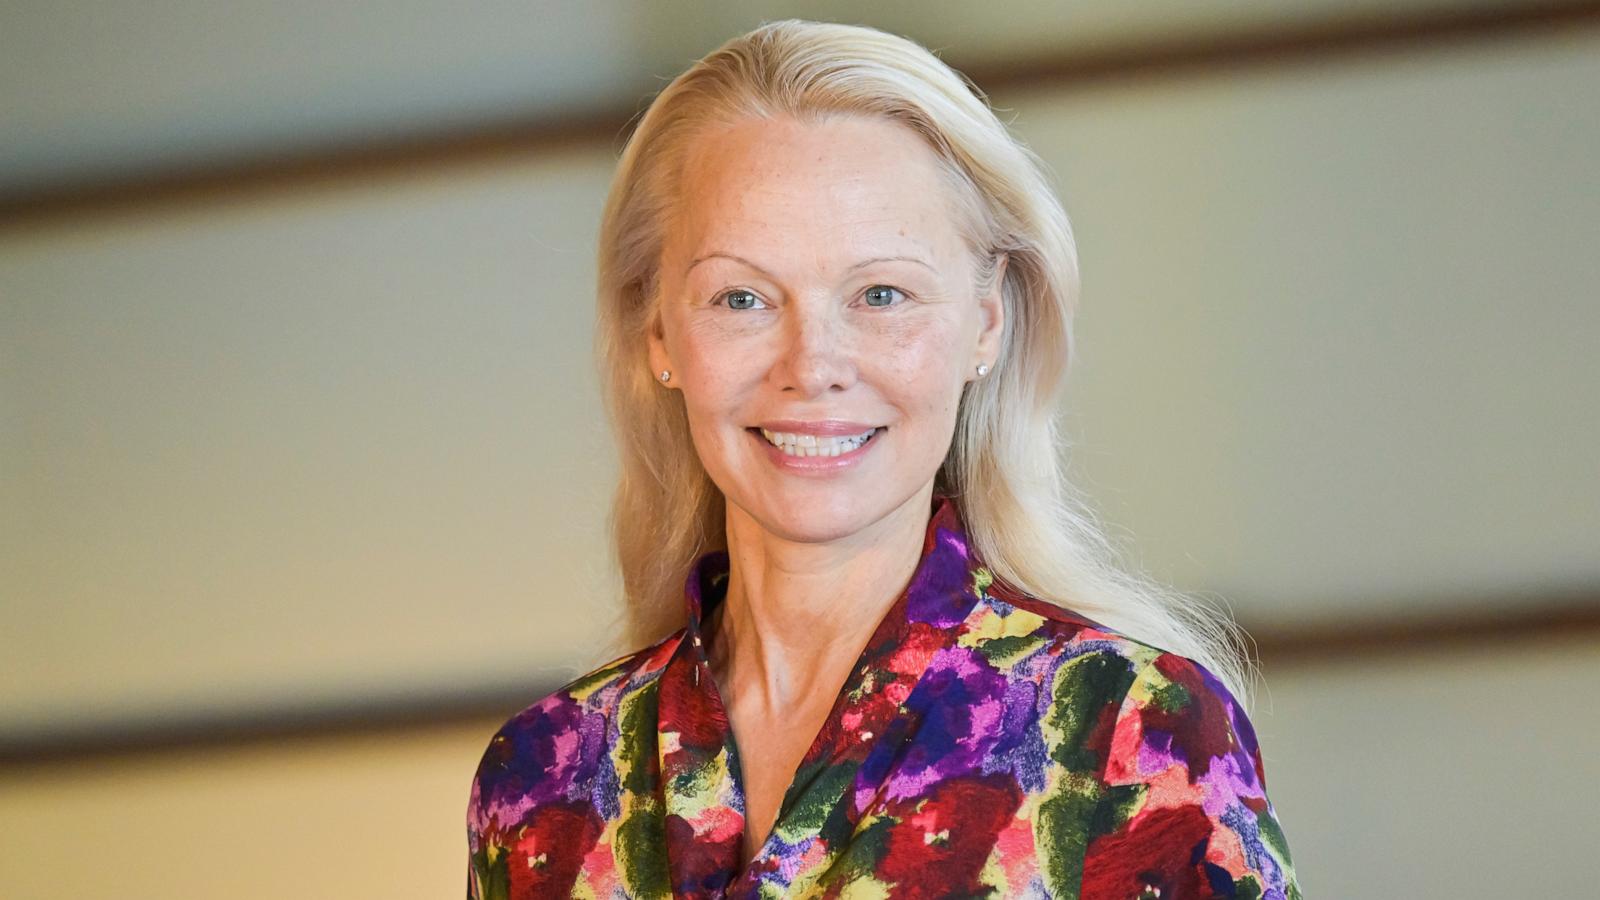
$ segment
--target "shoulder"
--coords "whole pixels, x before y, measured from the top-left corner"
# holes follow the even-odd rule
[[[1075,723],[1074,729],[1053,737],[1084,743],[1107,778],[1128,775],[1118,770],[1139,741],[1176,739],[1194,765],[1206,769],[1208,759],[1227,754],[1248,762],[1258,780],[1261,774],[1255,735],[1243,707],[1219,677],[1198,661],[1114,630],[1072,610],[998,585],[992,586],[967,622],[961,643],[976,650],[1013,680],[1033,680],[1040,690],[1040,702],[1047,719]]]
[[[1103,795],[1082,870],[1085,895],[1122,896],[1144,890],[1183,897],[1258,897],[1294,900],[1301,897],[1288,844],[1267,791],[1261,752],[1246,712],[1222,682],[1201,664],[1174,653],[1160,652],[1140,669],[1118,707],[1100,781]]]
[[[1032,776],[1042,794],[1033,812],[1035,837],[1046,846],[1047,882],[1058,883],[1063,894],[1081,888],[1082,896],[1251,896],[1289,900],[1299,897],[1287,845],[1268,798],[1255,734],[1241,704],[1218,677],[1199,661],[1119,632],[1062,606],[997,585],[983,585],[981,601],[964,624],[958,642],[1006,676],[1008,695],[1033,708],[1039,775]]]
[[[607,750],[617,739],[620,721],[642,699],[647,700],[683,634],[678,632],[655,644],[613,660],[575,678],[510,717],[495,731],[482,755],[473,778],[468,816],[469,831],[478,834],[517,822],[535,806],[580,798],[602,769]]]
[[[1046,623],[1039,628],[1059,642],[1061,663],[1055,667],[1041,727],[1053,761],[1084,779],[1062,781],[1087,786],[1094,799],[1084,808],[1089,825],[1081,837],[1083,894],[1087,896],[1134,896],[1143,891],[1162,896],[1204,897],[1243,896],[1296,900],[1301,896],[1289,847],[1267,791],[1261,751],[1245,709],[1220,678],[1198,661],[1092,624],[1068,611],[1053,612],[1049,605],[1018,604],[1033,609]]]
[[[1063,681],[1072,681],[1071,692],[1080,704],[1091,700],[1100,703],[1122,700],[1138,675],[1163,656],[1181,657],[1119,632],[1066,607],[1022,593],[998,581],[986,586],[980,601],[964,624],[960,644],[977,650],[999,669],[1019,669],[1012,675],[1037,679],[1043,674],[1060,689]]]
[[[508,718],[495,733],[485,756],[485,763],[504,763],[504,752],[496,752],[496,747],[557,738],[596,720],[615,719],[628,697],[654,684],[675,650],[682,635],[680,631],[650,646],[617,658],[580,675]]]

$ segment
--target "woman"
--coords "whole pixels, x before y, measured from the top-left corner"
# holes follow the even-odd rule
[[[1077,262],[1066,219],[1036,163],[960,77],[916,44],[868,28],[781,21],[731,41],[672,82],[652,103],[625,149],[603,219],[600,246],[600,348],[624,469],[613,512],[618,553],[640,649],[582,677],[510,719],[492,739],[472,784],[469,897],[1298,897],[1287,847],[1273,815],[1225,626],[1175,595],[1122,573],[1059,476],[1053,415],[1070,344]]]

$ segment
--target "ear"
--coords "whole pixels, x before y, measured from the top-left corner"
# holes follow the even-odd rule
[[[666,346],[662,317],[658,306],[652,314],[646,330],[647,338],[648,355],[652,378],[660,382],[659,376],[662,371],[672,371],[673,367]],[[660,385],[669,388],[674,388],[678,386],[670,381]]]
[[[1003,297],[1003,287],[1009,256],[1003,252],[999,255],[989,290],[979,297],[980,325],[975,358],[971,361],[973,370],[980,363],[986,363],[993,369],[1001,346],[1001,341],[1004,333],[1006,312]]]

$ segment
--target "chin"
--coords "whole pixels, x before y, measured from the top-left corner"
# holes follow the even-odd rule
[[[858,484],[798,485],[763,497],[745,511],[767,531],[780,538],[799,543],[823,543],[844,540],[870,527],[897,509],[906,500],[881,491],[863,492]]]

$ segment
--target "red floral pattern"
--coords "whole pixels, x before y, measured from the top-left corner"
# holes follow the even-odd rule
[[[774,827],[749,865],[739,864],[745,821],[737,748],[704,653],[700,622],[726,585],[726,554],[707,554],[687,578],[689,624],[663,642],[593,671],[511,718],[492,739],[474,778],[468,814],[468,898],[604,897],[762,898],[783,897],[1056,897],[1098,900],[1237,898],[1288,900],[1300,897],[1287,844],[1268,798],[1257,740],[1243,709],[1214,676],[1193,661],[1122,636],[1087,619],[999,584],[970,549],[954,501],[940,497],[930,520],[918,570],[879,625],[798,769]]]

